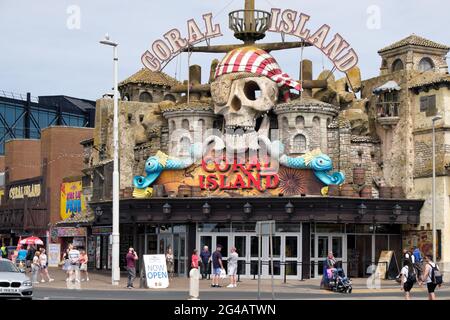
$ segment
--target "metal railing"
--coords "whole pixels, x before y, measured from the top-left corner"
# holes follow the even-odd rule
[[[274,268],[275,270],[275,265],[280,268],[280,274],[274,274],[274,276],[281,276],[281,268],[284,267],[283,278],[283,283],[287,283],[287,276],[294,276],[299,275],[300,277],[299,281],[305,281],[303,271],[305,266],[309,266],[309,271],[310,279],[313,268],[319,267],[323,268],[324,261],[298,262],[300,261],[284,261],[274,260]],[[388,263],[386,262],[379,262],[362,260],[362,261],[349,262],[347,261],[338,261],[335,265],[339,268],[343,268],[344,265],[347,265],[347,270],[346,274],[349,278],[349,266],[358,269],[362,262],[363,277],[367,277],[376,271],[368,272],[367,271],[371,265],[377,267],[381,264],[385,264],[386,268],[386,272],[389,276]],[[246,269],[241,266],[245,266],[250,265],[250,276],[254,276],[252,280],[257,280],[258,272],[257,260],[250,261],[244,261],[240,260],[238,265],[237,282],[241,282],[241,275],[248,275],[248,273],[242,271]],[[296,274],[288,274],[287,270],[287,266],[292,266],[296,271],[300,265],[300,272]],[[266,266],[270,267],[271,261],[269,260],[261,260],[261,267]],[[207,276],[210,280],[211,270],[210,265],[207,270]],[[318,275],[322,276],[322,269]],[[202,269],[200,268],[201,273],[202,275]],[[392,281],[395,278],[391,277]],[[271,274],[269,271],[269,277]]]
[[[27,94],[16,93],[8,91],[2,90],[0,90],[0,96],[2,97],[14,99],[18,100],[27,101]],[[39,98],[34,96],[31,96],[31,102],[39,103]]]

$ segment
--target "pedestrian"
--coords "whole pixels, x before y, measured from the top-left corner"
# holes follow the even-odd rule
[[[402,268],[400,273],[401,277],[401,288],[405,293],[405,298],[406,300],[410,300],[410,292],[414,285],[417,281],[417,275],[414,267],[410,260],[406,259],[405,259],[403,263],[403,268]]]
[[[69,281],[71,265],[70,266],[69,253],[72,248],[70,244],[63,255],[63,266],[62,268],[65,272],[66,270],[66,282],[68,282]]]
[[[70,282],[75,282],[80,283],[79,269],[80,259],[80,253],[75,246],[71,245],[71,249],[68,254],[70,264],[69,279]]]
[[[32,281],[34,284],[38,284],[38,276],[40,272],[40,258],[39,260],[40,252],[38,251],[36,251],[32,261],[31,267],[32,273]]]
[[[28,245],[27,248],[26,263],[26,267],[30,269],[31,271],[31,265],[33,258],[34,260],[35,252],[37,251],[35,247],[31,245]]]
[[[126,256],[128,279],[127,288],[130,289],[134,288],[133,282],[136,277],[136,260],[138,260],[138,256],[136,252],[135,253],[134,248],[130,247]]]
[[[6,259],[7,259],[7,251],[6,247],[4,243],[2,243],[2,245],[0,249],[1,257],[1,258]]]
[[[85,250],[81,250],[80,253],[80,273],[81,281],[89,281],[88,266],[88,256]],[[84,278],[83,276],[84,274]]]
[[[190,285],[189,290],[190,300],[197,300],[199,295],[199,259],[198,250],[194,248],[191,258],[191,269],[189,273],[190,281]]]
[[[20,270],[25,270],[26,264],[27,254],[28,252],[22,245],[18,252],[18,256],[17,257],[16,262]]]
[[[219,283],[221,275],[221,273],[225,271],[224,270],[222,259],[221,251],[222,247],[219,243],[216,248],[216,250],[212,255],[212,259],[211,257],[213,269],[213,280],[211,286],[212,287],[221,287]]]
[[[202,265],[201,263],[202,279],[207,279],[207,277],[210,273],[210,267],[209,269],[210,263],[211,254],[207,245],[206,244],[203,248],[202,252],[200,254]]]
[[[411,262],[414,266],[414,258],[410,250],[406,248],[403,251],[403,260],[407,260],[411,261]]]
[[[428,300],[436,300],[435,291],[436,287],[441,287],[443,281],[441,273],[436,263],[432,259],[432,255],[426,255],[424,261],[425,259],[425,268],[422,277],[422,281],[427,284],[428,296]]]
[[[43,248],[42,248],[38,251],[40,252],[39,259],[40,266],[41,282],[44,283],[45,281],[45,277],[47,277],[48,282],[51,282],[55,280],[51,278],[50,277],[48,271],[48,266],[47,264],[48,260],[45,249]]]
[[[167,249],[167,251],[165,257],[166,260],[167,270],[169,274],[170,279],[173,279],[174,273],[174,257],[172,252],[172,248],[169,246]]]
[[[423,258],[419,248],[415,247],[414,246],[412,255],[413,255],[415,261],[414,263],[414,267],[417,273],[418,278],[420,279],[423,269]]]
[[[230,288],[234,288],[237,287],[236,277],[238,264],[238,260],[239,256],[237,252],[235,247],[232,247],[230,251],[231,252],[229,258],[228,256],[227,264],[228,270],[228,274],[230,277],[230,284],[226,287]]]

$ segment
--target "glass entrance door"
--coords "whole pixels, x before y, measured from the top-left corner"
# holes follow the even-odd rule
[[[174,249],[173,242],[173,234],[158,234],[158,254],[165,254],[169,248],[172,248],[172,254]]]
[[[312,266],[311,271],[313,277],[319,277],[323,275],[324,264],[328,255],[328,251],[332,251],[337,262],[337,267],[342,267],[345,273],[347,272],[347,268],[346,259],[347,255],[346,250],[346,235],[326,234],[315,234],[312,240],[312,249],[311,262]]]

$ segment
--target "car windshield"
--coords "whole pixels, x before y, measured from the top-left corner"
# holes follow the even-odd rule
[[[5,261],[0,259],[0,272],[20,272],[18,268],[11,262],[9,261]]]

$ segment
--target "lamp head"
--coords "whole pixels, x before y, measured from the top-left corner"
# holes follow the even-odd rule
[[[442,119],[442,116],[441,115],[437,115],[433,117],[432,120],[434,122],[435,122]]]

